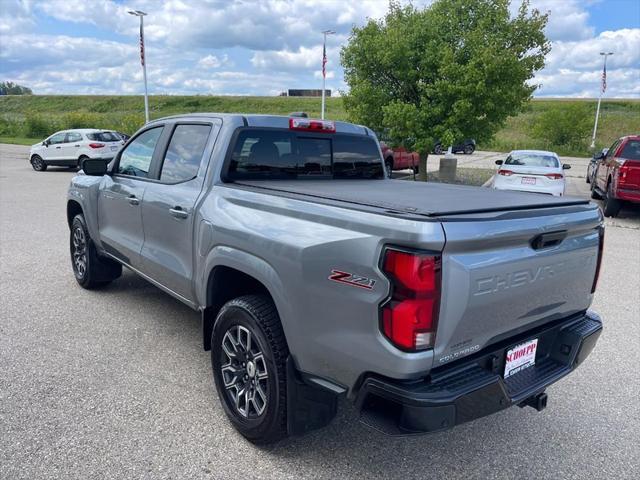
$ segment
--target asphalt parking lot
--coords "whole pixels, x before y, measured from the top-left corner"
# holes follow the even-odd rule
[[[199,315],[130,272],[102,291],[84,291],[75,283],[68,256],[68,230],[65,217],[65,193],[72,171],[54,168],[40,174],[32,170],[26,159],[27,147],[0,146],[0,479],[75,478],[238,478],[296,479],[307,478],[564,478],[636,478],[640,467],[640,374],[640,216],[637,210],[624,209],[620,218],[607,221],[604,261],[593,309],[603,316],[606,328],[592,356],[574,373],[549,389],[549,406],[544,412],[513,408],[440,434],[394,439],[362,427],[352,406],[342,401],[337,418],[325,429],[266,448],[257,448],[243,439],[228,423],[213,389],[208,352],[202,351]],[[574,168],[570,192],[588,195],[588,187]]]

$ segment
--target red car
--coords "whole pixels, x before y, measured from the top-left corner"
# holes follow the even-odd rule
[[[419,152],[409,152],[403,147],[397,147],[392,149],[382,140],[380,144],[387,172],[390,174],[391,171],[396,170],[412,169],[416,172],[418,171],[419,159]]]
[[[622,137],[614,142],[606,154],[600,154],[595,157],[597,161],[596,172],[592,184],[592,198],[603,198],[603,212],[605,216],[612,217],[616,216],[624,203],[628,202],[640,204],[640,136],[636,135]]]

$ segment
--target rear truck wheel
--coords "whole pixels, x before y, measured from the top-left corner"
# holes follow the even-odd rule
[[[607,189],[603,198],[603,212],[606,217],[616,217],[620,210],[622,205],[620,200],[614,198],[611,191],[611,183],[607,184]]]
[[[464,154],[470,155],[471,153],[472,155],[475,150],[475,146],[471,144],[468,144],[464,146]]]
[[[393,160],[390,158],[386,158],[384,162],[385,169],[388,177],[391,177],[393,169]]]
[[[436,155],[440,155],[443,154],[444,151],[441,144],[437,144],[434,148],[434,152]]]
[[[256,444],[266,444],[275,442],[287,436],[287,368],[288,348],[276,308],[271,299],[264,295],[247,295],[229,301],[222,308],[216,319],[212,334],[211,360],[216,389],[224,410],[232,424],[244,437]]]
[[[96,248],[89,234],[83,214],[79,214],[74,217],[72,222],[70,234],[70,250],[72,266],[75,277],[79,285],[86,289],[93,289],[106,285],[120,276],[122,272],[122,266],[116,262],[106,258],[102,258],[98,256]]]
[[[38,172],[46,171],[47,167],[47,165],[42,158],[38,155],[33,155],[31,158],[30,162],[32,167],[35,171],[40,171]]]

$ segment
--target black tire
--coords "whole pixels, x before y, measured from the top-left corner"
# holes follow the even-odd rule
[[[464,148],[463,152],[468,155],[473,154],[475,150],[475,146],[472,144],[468,144],[464,146]]]
[[[441,144],[437,144],[434,148],[434,152],[436,155],[440,155],[443,154],[444,151]]]
[[[76,280],[80,286],[86,289],[91,289],[98,288],[107,284],[119,277],[122,272],[122,266],[113,260],[99,257],[95,246],[89,234],[83,214],[79,214],[74,217],[70,231],[70,251],[72,267]]]
[[[30,160],[31,165],[34,170],[40,172],[46,171],[47,169],[47,165],[42,158],[38,155],[33,155]]]
[[[603,213],[605,217],[616,217],[621,209],[622,205],[621,201],[613,197],[611,191],[611,182],[608,182],[607,189],[603,198]]]
[[[393,160],[389,157],[385,159],[384,163],[385,169],[389,178],[391,177],[393,170]]]
[[[586,183],[589,184],[591,183],[590,178],[588,173],[587,172],[586,179]]]
[[[276,308],[271,299],[264,295],[247,295],[229,301],[222,308],[216,319],[212,334],[211,347],[211,360],[216,389],[224,410],[234,427],[246,438],[255,444],[266,444],[275,442],[285,437],[287,433],[286,361],[289,354],[288,348]],[[247,338],[246,332],[250,333],[249,349],[242,343],[242,337]]]
[[[89,157],[85,155],[83,155],[79,157],[77,167],[81,169],[82,167],[83,161],[89,159]]]

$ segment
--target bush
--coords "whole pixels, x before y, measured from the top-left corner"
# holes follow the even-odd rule
[[[26,114],[24,133],[27,137],[37,138],[46,137],[61,129],[59,124],[51,118],[36,114]]]
[[[575,103],[577,104],[562,104],[554,106],[543,112],[532,122],[531,131],[532,136],[543,141],[548,148],[569,147],[579,149],[586,147],[592,127],[592,109],[590,105]]]
[[[62,119],[63,128],[67,129],[90,128],[103,128],[100,124],[105,122],[103,116],[94,113],[84,112],[72,112],[64,115]]]
[[[124,116],[117,121],[113,127],[116,130],[126,134],[131,135],[144,125],[145,121],[144,119],[144,115],[140,114],[130,114]]]

